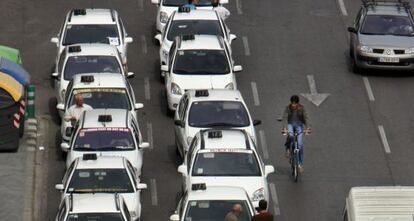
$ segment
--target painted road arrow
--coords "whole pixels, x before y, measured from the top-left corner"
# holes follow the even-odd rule
[[[306,98],[311,102],[318,107],[318,106],[324,102],[324,100],[331,94],[325,93],[318,93],[316,88],[316,84],[313,75],[307,75],[308,82],[310,90],[310,94],[306,94],[302,93],[301,95]]]

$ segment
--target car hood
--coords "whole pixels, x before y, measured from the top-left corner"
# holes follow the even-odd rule
[[[254,127],[250,126],[246,126],[248,127],[231,127],[231,129],[239,129],[244,130],[250,135],[254,142],[256,142],[256,138],[255,131]],[[195,136],[197,132],[199,132],[200,130],[209,129],[209,128],[190,127],[187,127],[187,137],[193,137]],[[219,128],[224,128],[222,127],[216,127]]]
[[[368,46],[383,47],[405,48],[407,48],[414,47],[414,36],[412,37],[404,36],[384,35],[366,35],[360,34],[359,37],[360,44]]]
[[[173,82],[179,85],[179,86],[182,90],[197,89],[224,89],[226,85],[234,81],[232,75],[234,74],[216,75],[180,75],[174,74],[172,81]]]
[[[264,179],[261,177],[191,177],[191,182],[189,186],[191,186],[191,183],[206,183],[206,187],[213,186],[221,186],[240,187],[244,189],[248,194],[251,199],[252,197],[254,192],[259,189],[264,187],[266,191],[266,189]]]

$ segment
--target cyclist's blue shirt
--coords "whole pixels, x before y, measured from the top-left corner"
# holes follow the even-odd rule
[[[196,8],[197,7],[193,4],[186,4],[181,7],[190,8],[190,10],[195,10]]]

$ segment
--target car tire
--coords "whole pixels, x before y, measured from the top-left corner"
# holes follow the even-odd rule
[[[352,60],[352,72],[356,74],[360,74],[361,72],[361,68],[359,67],[358,66],[356,62],[356,60],[354,57]]]
[[[354,52],[352,47],[350,44],[349,51],[349,55],[353,60],[354,56]]]

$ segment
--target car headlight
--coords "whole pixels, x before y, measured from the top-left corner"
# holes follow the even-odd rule
[[[64,88],[61,92],[61,95],[62,101],[65,97],[66,90]]]
[[[253,193],[252,200],[253,201],[258,201],[265,198],[264,188],[261,188],[257,190]]]
[[[359,51],[366,53],[372,53],[373,51],[373,49],[371,47],[362,45],[359,45],[358,48]]]
[[[163,23],[167,23],[168,19],[168,14],[167,13],[162,11],[161,13],[160,11],[160,22]]]
[[[414,54],[414,48],[407,48],[409,49],[405,49],[405,54]]]
[[[182,95],[180,87],[176,84],[175,83],[171,83],[171,93],[177,95]]]
[[[230,83],[226,85],[225,88],[225,89],[234,90],[234,84],[232,83]]]

